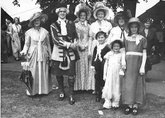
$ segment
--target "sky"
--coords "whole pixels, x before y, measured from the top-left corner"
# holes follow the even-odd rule
[[[135,16],[137,17],[141,15],[143,13],[148,9],[150,8],[159,2],[161,0],[148,0],[148,2],[147,2],[143,0],[139,0],[140,3],[137,3],[136,6],[136,12]]]
[[[14,0],[1,0],[2,7],[12,18],[16,17],[20,17],[20,21],[25,21],[29,19],[30,19],[30,18],[33,14],[34,13],[42,10],[38,7],[40,7],[38,4],[36,5],[35,6],[36,0],[18,0],[18,2],[19,2],[21,6],[19,7],[13,5],[12,2]],[[137,4],[136,13],[136,17],[137,17],[141,14],[145,12],[145,11],[153,6],[160,1],[158,0],[148,0],[148,2],[146,2],[143,0],[139,0],[140,3]]]
[[[15,0],[1,0],[1,4],[3,9],[13,18],[15,17],[19,17],[20,19],[20,21],[25,21],[29,19],[30,19],[30,18],[33,14],[34,13],[40,11],[41,11],[40,6],[41,5],[36,4],[38,5],[35,5],[36,1],[37,0],[18,0],[19,4],[20,2],[20,7],[16,6],[14,6],[12,2]]]

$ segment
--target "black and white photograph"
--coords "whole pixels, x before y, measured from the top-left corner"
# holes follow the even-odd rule
[[[1,0],[1,39],[1,63],[0,65],[1,69],[0,73],[1,77],[0,82],[1,89],[0,93],[1,99],[1,108],[0,117],[3,118],[165,118],[165,0]]]

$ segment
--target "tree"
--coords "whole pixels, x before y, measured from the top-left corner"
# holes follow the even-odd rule
[[[112,8],[115,13],[118,6],[119,7],[123,7],[124,9],[125,10],[129,10],[127,9],[131,10],[132,16],[135,16],[136,4],[136,3],[140,2],[137,0],[103,0],[107,2],[107,6]],[[79,3],[79,0],[37,0],[36,3],[36,4],[40,4],[42,10],[47,13],[51,13],[52,9],[54,9],[58,3],[61,3],[74,4],[73,6]],[[104,1],[102,0],[86,0],[88,5],[92,7],[95,2],[100,1]],[[13,4],[19,6],[20,6],[19,1],[17,0],[13,0]],[[149,1],[147,0],[142,0],[147,2]]]

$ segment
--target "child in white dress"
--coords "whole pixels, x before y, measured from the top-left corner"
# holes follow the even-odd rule
[[[122,48],[122,42],[120,40],[116,40],[111,43],[112,50],[107,53],[104,57],[105,61],[104,68],[104,73],[103,78],[105,82],[105,84],[102,92],[102,98],[106,99],[105,100],[104,105],[103,103],[103,108],[108,109],[114,107],[112,108],[117,108],[119,107],[120,95],[121,95],[120,88],[120,75],[124,75],[124,69],[122,69],[122,61],[123,57],[121,51],[120,53],[120,48]]]

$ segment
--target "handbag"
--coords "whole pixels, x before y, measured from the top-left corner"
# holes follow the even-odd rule
[[[29,62],[21,62],[21,64],[23,67],[23,69],[19,78],[20,81],[24,83],[30,94],[32,93],[33,85],[33,79],[31,71],[29,69]]]

